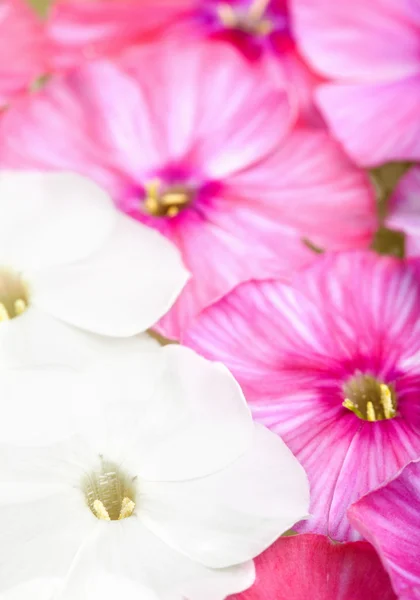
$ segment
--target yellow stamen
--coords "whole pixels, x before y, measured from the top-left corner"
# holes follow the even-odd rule
[[[121,520],[131,516],[133,514],[135,507],[135,503],[127,497],[125,497],[122,501],[120,514],[117,520]]]
[[[374,407],[371,401],[369,401],[366,406],[367,418],[368,421],[372,422],[376,421],[376,417]]]
[[[254,0],[249,8],[248,13],[249,17],[254,20],[260,20],[264,15],[270,1],[271,0]]]
[[[192,193],[187,189],[182,189],[182,186],[174,186],[162,192],[162,184],[160,180],[156,179],[145,184],[146,196],[144,203],[144,207],[148,213],[154,216],[160,216],[173,217],[177,216],[182,209],[188,206],[192,198]]]
[[[98,499],[93,502],[93,509],[98,519],[102,520],[109,521],[111,520],[108,512],[105,508],[104,504],[99,500]]]
[[[380,384],[380,397],[382,406],[383,406],[385,418],[389,419],[394,417],[396,413],[395,409],[393,405],[392,395],[389,387],[385,384]]]
[[[238,19],[233,7],[227,3],[220,3],[217,7],[217,12],[220,20],[223,25],[228,28],[236,28]]]
[[[26,310],[27,306],[26,302],[22,299],[17,299],[14,303],[15,315],[18,316],[22,314]]]
[[[4,304],[0,303],[0,322],[2,322],[10,320],[10,317],[8,312]]]

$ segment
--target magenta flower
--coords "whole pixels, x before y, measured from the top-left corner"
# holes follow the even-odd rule
[[[407,256],[420,256],[420,167],[414,166],[402,177],[397,186],[390,201],[388,215],[386,222],[387,226],[391,228],[405,233],[405,251]]]
[[[416,0],[335,0],[291,0],[291,7],[299,46],[310,64],[318,71],[335,82],[321,87],[318,92],[319,104],[331,128],[355,160],[366,166],[373,166],[389,160],[420,160],[420,3]]]
[[[176,336],[193,316],[245,280],[282,276],[313,260],[314,254],[301,242],[304,237],[317,245],[336,249],[368,246],[376,227],[375,202],[373,192],[365,174],[350,163],[339,147],[325,132],[291,128],[292,119],[285,93],[265,79],[260,65],[252,66],[228,45],[211,43],[178,46],[170,43],[133,51],[126,59],[126,71],[106,62],[91,63],[66,78],[53,81],[44,90],[12,108],[2,120],[0,138],[3,143],[0,160],[8,166],[76,170],[95,179],[111,192],[118,207],[130,216],[159,230],[178,246],[193,277],[162,326],[167,336]]]
[[[56,66],[68,68],[79,64],[83,61],[91,58],[116,56],[132,45],[146,42],[157,36],[174,35],[194,41],[206,38],[222,40],[232,44],[251,60],[268,59],[271,65],[271,76],[287,85],[290,93],[301,108],[305,119],[312,124],[318,125],[323,121],[313,103],[313,91],[322,78],[311,71],[297,50],[294,38],[293,28],[287,0],[140,0],[95,0],[87,2],[83,0],[60,0],[53,8],[49,22],[49,34],[55,46],[54,54]]]
[[[24,0],[2,0],[0,6],[0,107],[23,92],[27,91],[34,80],[45,72],[47,64],[47,44],[42,24]]]
[[[255,560],[256,572],[256,582],[249,590],[243,593],[229,596],[229,600],[386,600],[396,600],[389,578],[372,546],[366,542],[351,542],[343,544],[333,544],[327,537],[313,534],[307,534],[288,537],[282,537],[278,541]]]
[[[351,522],[375,547],[390,575],[393,586],[400,600],[415,600],[420,598],[420,466],[420,461],[409,463],[395,479],[364,497],[351,507],[348,514]]]
[[[221,360],[231,369],[242,386],[255,418],[280,435],[305,467],[311,484],[311,518],[300,526],[300,530],[327,534],[338,540],[351,540],[359,537],[346,518],[347,508],[362,496],[394,476],[408,462],[420,456],[420,299],[419,262],[407,263],[365,252],[326,255],[295,278],[293,288],[278,282],[253,282],[242,285],[203,314],[184,336],[184,342],[207,356]]]

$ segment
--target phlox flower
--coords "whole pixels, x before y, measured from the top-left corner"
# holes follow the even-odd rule
[[[401,178],[397,185],[389,202],[388,213],[386,220],[387,226],[405,234],[405,250],[406,256],[420,256],[420,167],[414,166]]]
[[[3,118],[0,125],[0,162],[8,166],[74,170],[86,174],[107,188],[121,211],[164,234],[176,244],[192,277],[173,309],[160,325],[167,337],[177,337],[192,317],[246,279],[282,276],[310,262],[314,256],[303,241],[303,237],[318,246],[336,249],[367,247],[377,226],[374,193],[365,173],[354,166],[326,131],[293,127],[296,116],[284,91],[265,77],[260,65],[250,64],[230,46],[219,43],[189,43],[172,40],[134,50],[125,56],[124,68],[106,61],[93,62],[66,76],[53,81],[38,93],[16,104]]]
[[[268,547],[278,536],[308,514],[309,490],[305,472],[280,438],[254,422],[238,384],[222,365],[209,362],[185,348],[175,345],[98,364],[85,371],[41,369],[0,372],[0,389],[9,402],[2,409],[0,438],[0,591],[15,593],[16,600],[31,598],[31,581],[37,590],[51,580],[55,585],[54,600],[98,600],[124,597],[151,600],[223,600],[227,595],[247,589],[255,580],[252,558]]]
[[[415,600],[420,598],[420,567],[419,563],[420,549],[420,463],[418,460],[409,464],[394,479],[362,498],[349,509],[349,518],[353,525],[374,545],[390,575],[394,588],[400,600]]]
[[[282,537],[255,560],[256,572],[256,583],[245,592],[229,597],[229,600],[366,600],[398,600],[391,587],[389,578],[372,546],[366,542],[350,542],[342,544],[334,544],[327,537],[314,534],[303,534],[298,536]]]
[[[106,193],[95,184],[79,175],[66,173],[2,172],[0,178],[0,360],[2,367],[58,362],[71,366],[85,363],[89,354],[101,351],[130,350],[140,344],[139,340],[116,340],[134,336],[152,326],[173,303],[188,277],[177,250],[164,237],[119,213]],[[147,347],[151,341],[143,340]]]
[[[241,384],[256,419],[281,436],[306,469],[311,485],[311,517],[298,530],[327,534],[335,540],[351,540],[360,537],[346,517],[347,508],[361,497],[397,474],[403,466],[420,455],[420,282],[418,261],[406,263],[390,257],[381,257],[368,251],[326,255],[293,279],[291,286],[275,281],[245,283],[202,314],[185,334],[184,342],[209,357],[216,357],[228,366]]]
[[[420,4],[418,0],[354,0],[291,0],[291,10],[294,18],[295,32],[302,53],[315,70],[334,81],[317,89],[318,103],[330,127],[355,161],[366,166],[374,166],[390,160],[420,160]]]
[[[47,69],[48,57],[46,36],[43,25],[29,6],[24,0],[2,0],[0,4],[0,108],[12,100],[18,95],[29,90],[30,86],[38,77],[43,75]]]
[[[146,43],[159,36],[177,35],[193,41],[205,38],[222,40],[233,45],[251,60],[267,60],[271,65],[270,76],[281,79],[300,106],[304,114],[304,118],[314,124],[321,123],[318,113],[313,104],[313,90],[322,79],[311,71],[297,50],[288,0],[140,0],[95,0],[88,2],[81,0],[61,0],[53,6],[48,25],[49,36],[55,47],[54,53],[56,66],[70,68],[85,60],[104,56],[115,57],[132,45]]]

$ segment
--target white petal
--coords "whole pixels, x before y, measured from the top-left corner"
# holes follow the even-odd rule
[[[76,554],[84,542],[94,531],[99,522],[90,512],[84,503],[81,491],[70,489],[28,502],[2,505],[0,521],[0,591],[4,591],[14,586],[37,577],[62,577],[66,575]]]
[[[255,576],[253,565],[249,563],[228,569],[212,570],[193,562],[181,554],[174,551],[147,529],[135,518],[130,518],[123,521],[106,524],[100,530],[99,536],[84,547],[68,579],[59,600],[103,600],[101,593],[101,578],[108,582],[112,589],[119,581],[124,588],[133,592],[127,598],[136,598],[148,600],[151,594],[162,600],[224,600],[229,594],[241,591],[253,583]],[[108,600],[126,597],[121,592]]]
[[[0,363],[3,368],[55,365],[67,366],[73,368],[85,368],[93,361],[124,353],[131,354],[151,350],[159,344],[148,335],[142,334],[128,338],[110,338],[83,331],[67,324],[33,307],[29,307],[20,317],[0,324]]]
[[[24,583],[14,587],[1,594],[0,595],[0,600],[53,600],[55,591],[57,587],[59,580],[46,578],[37,578],[35,579]]]
[[[103,190],[90,180],[75,174],[67,173],[3,172],[0,176],[0,264],[19,268],[24,271],[64,264],[84,258],[100,247],[111,231],[117,214],[109,197]]]
[[[184,553],[193,560],[210,567],[220,568],[246,561],[258,555],[270,545],[283,533],[308,514],[309,490],[307,478],[301,466],[280,438],[257,424],[254,442],[246,453],[228,468],[211,476],[181,483],[143,483],[142,509],[138,516],[153,531],[174,548]]]
[[[52,268],[39,273],[34,281],[34,304],[58,318],[80,328],[104,335],[117,336],[131,336],[149,328],[171,307],[188,279],[188,274],[182,263],[178,250],[166,239],[157,232],[119,213],[113,232],[98,251],[84,261],[64,267]]]

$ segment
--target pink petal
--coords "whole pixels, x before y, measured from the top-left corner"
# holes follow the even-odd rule
[[[35,14],[24,0],[2,0],[0,7],[0,106],[24,91],[28,90],[32,82],[39,76],[45,73],[47,69],[47,44],[42,23],[37,18]]]
[[[385,567],[389,573],[395,590],[401,600],[414,600],[420,598],[420,518],[420,464],[418,460],[406,466],[395,479],[369,494],[360,500],[349,509],[349,518],[352,523],[377,549]]]
[[[388,212],[386,223],[388,227],[404,232],[406,235],[405,248],[407,256],[420,256],[420,167],[414,166],[402,177],[397,186],[389,203]]]
[[[333,140],[326,131],[309,129],[295,129],[268,159],[259,163],[254,169],[242,172],[228,180],[232,188],[246,198],[249,207],[259,205],[259,210],[268,218],[275,219],[299,232],[303,238],[322,248],[338,250],[368,246],[377,228],[376,203],[373,189],[365,173],[351,162],[344,153],[338,143]]]
[[[374,600],[396,600],[389,578],[372,546],[365,542],[333,544],[327,537],[311,534],[281,538],[272,546],[255,560],[257,576],[255,584],[246,592],[229,597],[230,600]]]
[[[420,321],[420,293],[417,264],[405,264],[393,259],[360,252],[324,256],[294,279],[292,287],[276,282],[254,282],[241,285],[225,298],[202,313],[182,338],[183,342],[210,358],[223,361],[240,382],[256,419],[281,436],[304,466],[311,483],[311,518],[300,526],[300,531],[317,531],[345,541],[357,537],[344,516],[349,505],[397,473],[406,463],[420,455],[420,407],[417,400],[420,387],[418,360],[420,345],[417,333]],[[361,420],[342,407],[344,382],[358,371],[370,373],[395,384],[398,401],[398,415],[394,420],[369,423]]]
[[[359,80],[367,83],[401,78],[420,72],[419,54],[420,50],[420,21],[416,22],[414,9],[410,10],[409,3],[415,4],[416,0],[355,0],[351,2],[324,0],[294,0],[290,3],[294,21],[295,32],[299,44],[309,63],[326,76],[350,81]]]
[[[174,20],[182,16],[193,4],[193,0],[120,0],[116,1],[100,0],[62,0],[54,4],[49,21],[48,33],[55,47],[54,62],[57,67],[72,67],[87,59],[116,54],[133,44],[148,41],[159,33]]]
[[[332,131],[355,161],[366,167],[376,166],[387,161],[404,160],[415,161],[420,159],[420,120],[419,116],[420,96],[420,74],[390,83],[375,83],[339,85],[330,84],[321,86],[317,92],[320,107]]]

